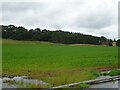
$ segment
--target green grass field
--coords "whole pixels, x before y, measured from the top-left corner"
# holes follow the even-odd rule
[[[41,79],[44,81],[48,82],[54,86],[64,84],[80,81],[91,79],[95,78],[96,77],[93,73],[93,71],[98,70],[100,70],[110,68],[116,68],[118,63],[118,47],[100,46],[74,46],[59,44],[55,44],[47,42],[29,41],[23,41],[9,40],[5,39],[3,40],[2,49],[2,59],[3,71],[3,75],[25,75],[29,76],[33,78]]]

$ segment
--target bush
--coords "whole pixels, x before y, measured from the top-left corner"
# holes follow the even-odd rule
[[[107,75],[113,76],[120,75],[120,70],[113,70]]]

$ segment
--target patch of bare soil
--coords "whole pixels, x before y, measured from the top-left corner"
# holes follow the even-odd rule
[[[101,72],[102,71],[109,71],[113,69],[114,68],[119,68],[117,67],[100,67],[96,68],[96,70]]]
[[[90,44],[70,44],[70,46],[96,46],[98,45]]]

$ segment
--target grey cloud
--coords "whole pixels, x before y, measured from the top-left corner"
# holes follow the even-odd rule
[[[8,12],[6,11],[11,12],[22,12],[30,10],[41,10],[46,7],[48,7],[44,5],[46,4],[42,3],[30,2],[3,2],[2,5],[3,11],[4,11]]]
[[[75,23],[76,23],[77,26],[80,27],[88,28],[99,29],[107,27],[113,24],[112,19],[113,17],[110,15],[106,14],[100,15],[100,13],[99,13],[95,15],[93,14],[92,14],[89,16],[84,18],[80,18],[78,17]],[[103,11],[103,13],[104,13],[104,12]]]
[[[106,2],[103,0],[93,0],[93,3],[90,2],[85,0],[76,0],[77,2],[73,1],[75,2],[48,2],[50,3],[44,2],[6,2],[2,3],[3,24],[8,24],[12,23],[16,25],[21,25],[31,27],[37,27],[51,29],[51,28],[58,29],[62,29],[69,28],[72,30],[70,31],[75,31],[76,27],[78,32],[91,32],[94,34],[95,34],[99,33],[103,35],[107,35],[106,30],[103,31],[104,28],[110,27],[114,24],[116,24],[117,19],[116,17],[117,15],[116,11],[117,11],[112,5],[115,3],[111,3],[115,1],[113,0],[106,0]],[[108,34],[110,33],[107,30]],[[109,2],[110,1],[110,3]]]
[[[46,4],[40,3],[36,3],[32,2],[34,3],[29,2],[25,3],[26,2],[6,2],[2,4],[2,8],[3,12],[2,10],[3,18],[3,22],[11,22],[18,23],[22,23],[26,25],[28,24],[29,25],[34,25],[35,23],[39,23],[38,22],[41,17],[38,16],[39,13],[43,13],[44,8],[43,10],[43,8],[48,7],[44,5]]]

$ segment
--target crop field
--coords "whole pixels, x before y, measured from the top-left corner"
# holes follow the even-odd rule
[[[33,78],[40,79],[44,81],[49,83],[54,86],[59,85],[75,82],[92,79],[96,78],[95,71],[99,71],[113,68],[117,68],[118,60],[118,47],[100,46],[87,46],[81,45],[83,46],[75,45],[70,45],[56,44],[47,42],[29,41],[23,41],[11,40],[3,39],[2,48],[2,62],[3,76],[6,75],[10,76],[15,75],[25,75],[29,76]]]

